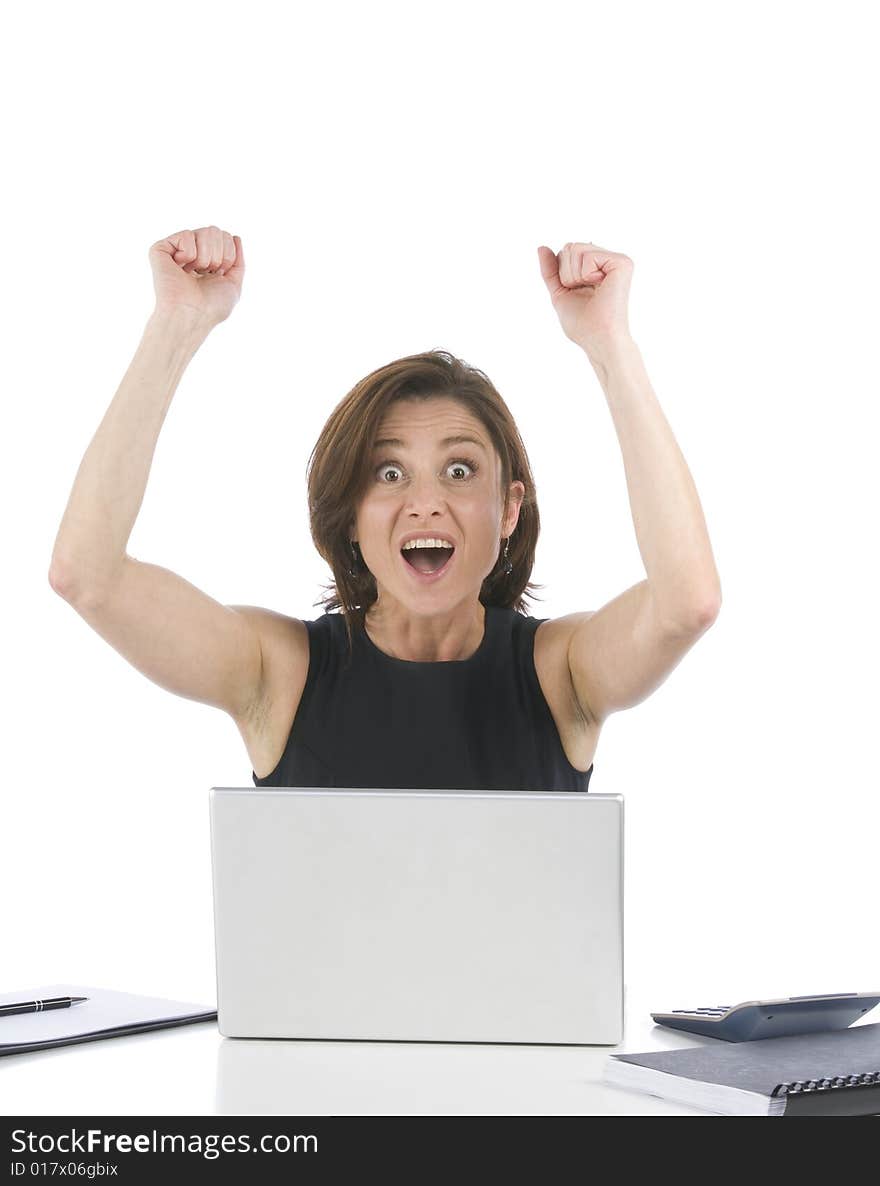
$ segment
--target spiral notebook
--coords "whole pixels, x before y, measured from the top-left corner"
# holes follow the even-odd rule
[[[19,1014],[0,1017],[0,1056],[28,1052],[65,1045],[122,1036],[155,1029],[217,1019],[216,1008],[189,1002],[144,996],[96,987],[64,984],[55,984],[0,993],[0,1004],[78,994],[90,998],[85,1002],[66,1008]]]
[[[604,1081],[727,1115],[880,1115],[880,1023],[858,1024],[839,1030],[733,1043],[710,1039],[711,1044],[681,1049],[608,1056],[604,1071]]]

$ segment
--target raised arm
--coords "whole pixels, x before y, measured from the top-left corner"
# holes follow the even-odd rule
[[[150,247],[157,302],[134,357],[81,462],[55,542],[49,573],[50,584],[89,625],[140,671],[162,687],[181,696],[222,708],[238,720],[248,712],[259,694],[262,672],[261,619],[271,615],[255,607],[223,606],[171,571],[130,557],[125,550],[143,499],[158,437],[183,372],[211,329],[228,316],[239,297],[244,273],[244,259],[240,239],[212,227],[174,234]]]

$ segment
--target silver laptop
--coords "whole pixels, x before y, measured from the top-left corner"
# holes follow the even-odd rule
[[[209,792],[219,1031],[226,1037],[564,1044],[618,1044],[623,1036],[623,797],[618,794],[534,792],[215,787]]]

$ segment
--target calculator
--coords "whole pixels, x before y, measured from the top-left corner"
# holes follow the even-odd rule
[[[737,1004],[651,1013],[651,1017],[659,1025],[729,1041],[737,1042],[848,1028],[850,1024],[864,1015],[880,1002],[880,992],[848,992],[748,1001]]]

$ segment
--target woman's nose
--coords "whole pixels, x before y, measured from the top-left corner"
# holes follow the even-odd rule
[[[419,478],[414,478],[410,488],[408,503],[412,508],[422,511],[428,510],[434,507],[442,507],[445,497],[442,483],[435,477],[428,476]]]

